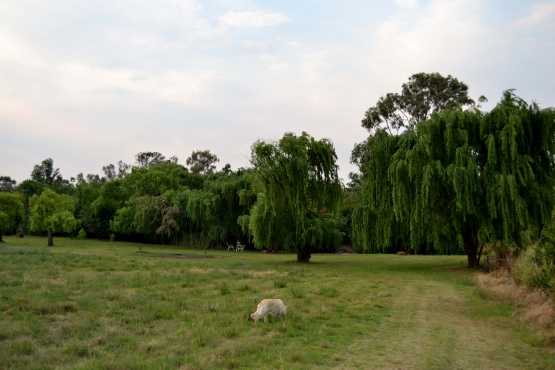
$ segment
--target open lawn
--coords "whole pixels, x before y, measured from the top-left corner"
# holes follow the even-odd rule
[[[532,330],[514,318],[511,306],[483,296],[474,285],[471,273],[464,268],[465,258],[461,256],[328,255],[315,255],[309,265],[296,264],[294,255],[270,255],[259,253],[205,252],[158,246],[143,246],[140,253],[137,244],[55,238],[56,246],[48,250],[45,238],[9,238],[0,247],[0,369],[279,369],[337,368],[345,369],[555,369],[555,356]],[[254,324],[246,319],[261,298],[282,298],[288,306],[289,314],[285,320]]]

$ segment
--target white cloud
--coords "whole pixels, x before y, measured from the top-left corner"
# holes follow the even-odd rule
[[[413,9],[417,7],[418,5],[418,0],[395,0],[396,5],[401,8],[406,9]]]
[[[517,21],[517,25],[522,26],[533,26],[538,25],[544,23],[548,21],[553,21],[553,18],[555,18],[555,2],[547,2],[533,5],[530,11],[526,16],[522,18]]]
[[[84,96],[88,100],[95,95],[107,94],[111,97],[113,93],[137,94],[149,99],[180,104],[186,106],[191,106],[195,104],[199,104],[206,99],[211,83],[216,79],[216,73],[212,71],[199,71],[195,72],[183,71],[170,71],[144,73],[138,70],[122,69],[110,69],[75,63],[69,63],[58,66],[61,78],[60,84],[69,96]]]
[[[290,21],[289,17],[283,14],[269,11],[254,10],[252,11],[230,11],[219,17],[219,24],[225,27],[236,28],[261,28],[281,25]]]

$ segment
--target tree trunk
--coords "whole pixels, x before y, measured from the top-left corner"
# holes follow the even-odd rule
[[[48,247],[52,247],[54,245],[53,242],[53,236],[51,231],[48,231]]]
[[[310,250],[308,249],[298,249],[297,254],[297,262],[302,263],[307,263],[310,261],[311,255]]]
[[[477,232],[473,228],[469,228],[463,237],[464,239],[464,250],[467,255],[468,263],[468,268],[475,268],[479,267],[479,252],[478,254],[479,247],[478,243]]]
[[[476,248],[472,250],[467,250],[468,266],[470,268],[475,268],[479,267],[479,261],[477,252],[477,248]]]

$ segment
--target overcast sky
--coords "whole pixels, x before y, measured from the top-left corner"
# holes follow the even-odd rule
[[[515,88],[520,96],[546,106],[555,106],[555,1],[477,0],[430,1],[414,0],[381,1],[359,0],[94,0],[0,0],[0,173],[21,180],[29,176],[33,165],[50,156],[68,179],[79,172],[100,174],[102,165],[120,160],[131,162],[138,151],[159,151],[167,156],[176,155],[182,164],[193,149],[209,149],[234,167],[249,165],[250,145],[257,139],[272,140],[289,131],[330,138],[336,146],[342,177],[350,171],[349,157],[353,145],[367,136],[360,124],[364,111],[386,92],[397,91],[412,73],[436,71],[456,76],[468,84],[473,98],[483,94],[496,103],[504,89]]]

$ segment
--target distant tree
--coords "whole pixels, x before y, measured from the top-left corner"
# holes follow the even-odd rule
[[[87,182],[92,183],[100,184],[103,182],[103,178],[99,177],[101,176],[97,174],[90,174],[90,173],[86,175],[86,178]]]
[[[104,174],[104,176],[107,181],[111,181],[115,179],[117,176],[116,169],[114,164],[109,164],[107,165],[102,167]]]
[[[124,177],[128,174],[131,167],[132,166],[120,160],[119,162],[118,160],[118,177],[120,178]]]
[[[23,233],[27,233],[29,230],[30,206],[30,199],[35,195],[40,194],[46,186],[31,179],[27,179],[18,184],[16,188],[16,191],[23,195],[24,209],[24,220],[22,224],[22,229]]]
[[[49,187],[56,192],[61,193],[71,194],[73,188],[70,182],[62,177],[59,169],[54,167],[53,159],[49,158],[44,160],[39,164],[34,166],[31,176],[31,180],[35,181],[45,187]]]
[[[99,226],[99,222],[96,216],[97,216],[93,206],[94,201],[98,198],[103,184],[89,183],[81,176],[78,175],[79,180],[75,186],[74,198],[75,202],[75,215],[79,220],[86,234],[97,237],[102,237],[98,234]]]
[[[362,126],[373,132],[379,128],[385,129],[390,134],[402,129],[412,129],[417,123],[430,118],[431,114],[438,111],[458,108],[473,107],[475,103],[468,95],[468,86],[451,75],[445,77],[438,73],[418,73],[411,76],[408,82],[403,84],[401,93],[389,93],[379,99],[375,106],[369,107],[362,121]],[[480,101],[486,98],[481,97]]]
[[[77,184],[78,185],[84,183],[86,183],[86,180],[83,173],[78,173],[75,179],[75,181]]]
[[[77,222],[73,215],[74,209],[74,202],[71,196],[56,193],[49,189],[45,189],[40,196],[34,196],[31,200],[31,211],[30,220],[31,230],[35,232],[46,232],[48,236],[48,246],[53,246],[53,234],[59,232],[71,232],[75,230]]]
[[[110,222],[118,209],[122,207],[127,199],[131,196],[129,191],[126,186],[122,184],[122,180],[116,180],[103,183],[99,188],[95,199],[85,208],[87,217],[87,222],[83,222],[85,229],[89,235],[94,235],[103,238],[108,237],[110,232]]]
[[[22,223],[24,219],[24,213],[23,200],[20,194],[13,192],[0,192],[0,241],[2,241],[2,234],[11,234],[15,233]]]
[[[191,156],[186,159],[186,163],[190,169],[193,174],[202,175],[212,174],[216,168],[216,163],[220,161],[217,156],[208,150],[198,150],[192,152]]]
[[[37,165],[35,165],[33,170],[31,174],[31,179],[41,184],[46,185],[52,185],[61,182],[63,179],[60,172],[59,168],[54,168],[54,163],[51,158],[47,158]]]
[[[2,211],[0,211],[0,243],[4,242],[3,241],[3,234],[7,231],[5,231],[7,223],[8,223],[9,219],[6,213]]]
[[[157,231],[162,224],[163,212],[166,207],[165,199],[160,196],[140,196],[129,199],[125,207],[121,208],[117,211],[111,224],[112,231],[117,234],[130,235],[141,235],[145,241],[156,241],[158,236]]]
[[[181,212],[179,208],[175,206],[169,206],[165,205],[162,209],[162,217],[160,225],[156,230],[156,234],[157,234],[174,241],[177,242],[179,237]]]
[[[158,152],[141,152],[136,155],[136,161],[139,167],[147,167],[151,165],[161,163],[165,161],[167,161],[166,160],[165,156]]]
[[[178,164],[170,162],[164,162],[147,167],[134,168],[132,172],[121,181],[130,191],[133,195],[161,195],[168,190],[172,190],[177,189],[182,186],[193,187],[202,186],[202,179],[199,179],[198,176],[192,176],[186,168]]]
[[[250,216],[250,227],[256,246],[270,248],[278,247],[296,250],[298,262],[309,262],[312,250],[331,238],[325,233],[335,229],[333,217],[338,209],[341,197],[341,187],[337,172],[336,154],[332,143],[325,139],[317,140],[305,133],[299,136],[288,133],[277,143],[256,142],[252,150],[252,159],[259,187],[260,194]],[[340,235],[337,231],[338,238],[340,243]]]
[[[354,172],[350,172],[348,175],[348,179],[349,179],[348,183],[346,185],[347,190],[351,191],[359,189],[361,184],[362,179],[360,173]]]
[[[11,178],[12,177],[6,176],[0,176],[0,192],[10,192],[15,190],[16,181]]]
[[[133,199],[133,203],[135,214],[134,220],[135,232],[149,237],[155,236],[158,229],[162,222],[163,212],[165,205],[163,197],[159,196],[143,196]]]
[[[121,235],[129,236],[135,234],[134,218],[135,216],[134,208],[128,206],[124,206],[116,211],[115,215],[110,222],[110,229],[113,233]]]
[[[233,171],[230,164],[228,163],[226,164],[225,164],[221,171],[221,173],[227,176],[227,175],[231,175]]]
[[[42,192],[44,188],[44,185],[40,183],[30,179],[26,179],[17,185],[16,190],[24,195],[24,197],[29,198]]]

